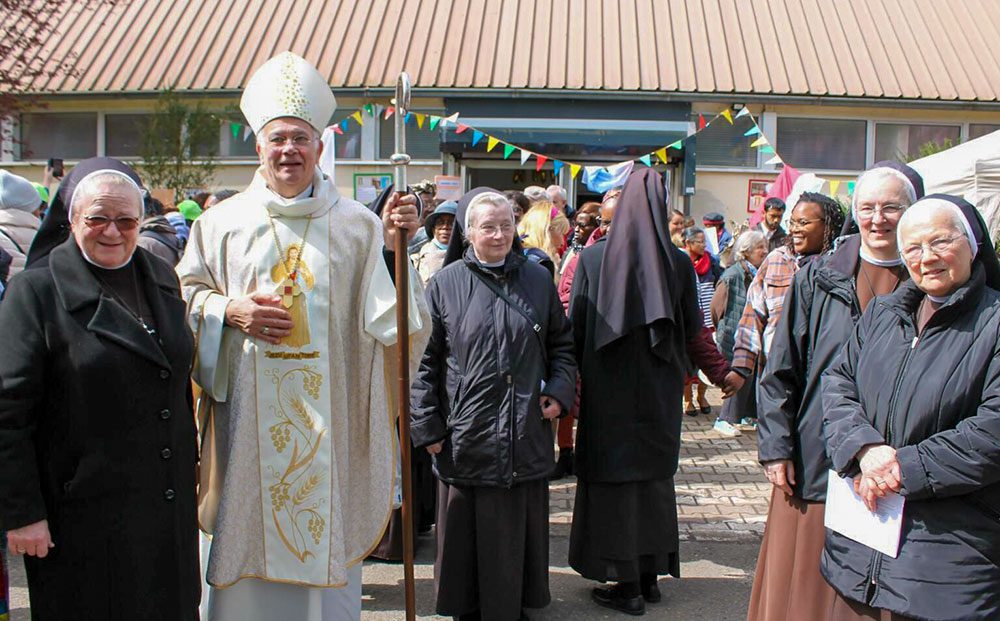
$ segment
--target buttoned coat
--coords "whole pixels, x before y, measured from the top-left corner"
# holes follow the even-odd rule
[[[0,308],[0,334],[6,335],[0,353],[0,524],[9,530],[47,519],[54,545],[46,558],[25,558],[34,621],[74,619],[177,620],[198,619],[199,593],[195,488],[197,451],[189,378],[194,346],[174,273],[164,263],[138,247],[134,255],[141,286],[154,316],[157,334],[151,336],[126,308],[103,291],[72,238],[53,250],[47,265],[25,271],[12,279]]]

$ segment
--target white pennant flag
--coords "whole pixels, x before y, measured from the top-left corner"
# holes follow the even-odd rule
[[[765,165],[772,165],[783,164],[783,160],[778,156],[776,155],[769,160],[765,162]]]
[[[252,132],[252,128],[248,126],[244,126],[243,137],[243,141],[245,142],[251,134]]]
[[[522,149],[521,152],[520,161],[521,165],[524,165],[528,160],[531,157],[532,153],[526,150]]]
[[[736,118],[739,118],[750,114],[749,109],[745,106],[737,113]]]

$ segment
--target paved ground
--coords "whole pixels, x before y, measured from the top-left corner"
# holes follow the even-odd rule
[[[686,418],[683,427],[680,470],[676,479],[682,544],[682,580],[665,580],[660,583],[666,599],[661,604],[648,607],[646,618],[699,621],[744,619],[757,552],[764,523],[770,489],[756,461],[756,439],[754,433],[727,440],[710,431],[715,415]],[[574,479],[564,479],[551,485],[550,510],[551,537],[550,556],[552,604],[544,610],[531,611],[531,618],[543,621],[621,619],[626,616],[601,610],[589,602],[589,589],[594,585],[573,572],[566,563],[575,484]],[[402,569],[400,565],[371,563],[364,569],[364,621],[398,620],[403,617]],[[419,619],[442,619],[433,614],[433,536],[420,539],[416,571]],[[27,620],[27,595],[21,563],[15,560],[12,579],[13,621]],[[708,394],[716,407],[718,393],[714,391]]]

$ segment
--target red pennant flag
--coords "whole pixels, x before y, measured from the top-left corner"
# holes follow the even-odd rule
[[[704,129],[707,125],[705,118],[702,114],[699,114],[698,126],[700,130]]]
[[[462,124],[458,124],[455,130],[455,134],[460,134],[464,132],[469,129],[469,126]]]
[[[386,107],[383,117],[385,121],[386,120],[387,120],[394,114],[395,110],[393,106]]]
[[[536,171],[540,171],[548,158],[540,154],[536,154]]]
[[[345,133],[339,124],[333,126],[333,130],[335,134],[342,135]]]

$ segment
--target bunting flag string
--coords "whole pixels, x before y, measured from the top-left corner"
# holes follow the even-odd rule
[[[524,150],[522,148],[521,152],[520,163],[522,166],[530,159],[531,155],[530,151]]]

